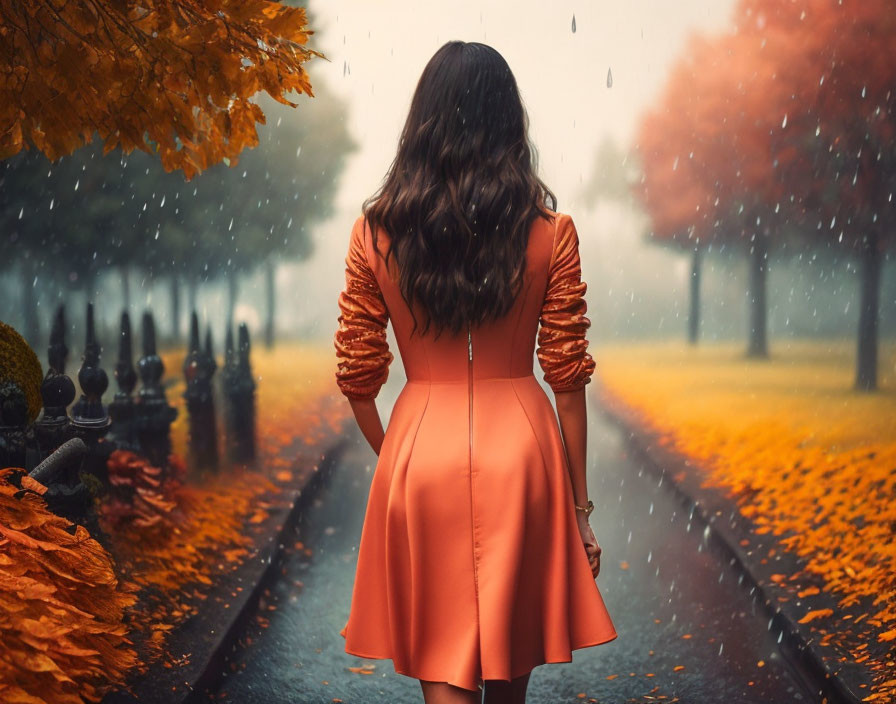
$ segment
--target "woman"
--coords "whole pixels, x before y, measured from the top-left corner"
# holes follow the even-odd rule
[[[588,326],[576,231],[570,216],[556,212],[556,198],[535,174],[527,118],[513,74],[499,53],[484,44],[451,41],[432,56],[417,85],[395,160],[378,193],[366,201],[351,233],[335,344],[338,360],[337,385],[350,402],[361,431],[378,456],[361,537],[349,619],[342,631],[346,652],[366,658],[392,659],[396,672],[419,679],[427,704],[485,702],[524,702],[530,671],[539,664],[571,661],[571,650],[612,641],[617,635],[596,584],[601,550],[587,521],[591,508],[585,480],[586,426],[585,387],[595,369],[585,336]],[[394,359],[385,338],[391,319],[408,381],[397,398],[385,433],[374,401]],[[536,336],[538,361],[555,396],[560,421],[533,372]]]

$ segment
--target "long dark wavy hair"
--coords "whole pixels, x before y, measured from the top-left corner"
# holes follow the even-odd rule
[[[376,240],[377,227],[383,227],[391,241],[384,258],[394,257],[400,271],[399,284],[402,295],[411,308],[416,332],[418,326],[413,304],[418,302],[427,317],[424,333],[433,325],[439,335],[448,328],[455,334],[467,325],[499,318],[508,312],[522,286],[530,228],[535,217],[552,218],[546,207],[556,212],[556,197],[537,175],[537,152],[528,135],[528,117],[514,77],[504,58],[492,47],[477,42],[448,41],[432,56],[419,79],[399,142],[397,154],[378,192],[363,202],[362,210]]]

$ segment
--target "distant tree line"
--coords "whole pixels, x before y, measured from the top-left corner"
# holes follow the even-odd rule
[[[134,277],[169,281],[171,296],[170,335],[180,338],[181,292],[185,287],[188,307],[195,308],[198,286],[224,280],[229,286],[227,321],[232,321],[240,277],[262,268],[267,279],[266,343],[273,342],[276,299],[273,284],[279,262],[303,259],[311,255],[310,224],[332,215],[333,199],[347,154],[357,146],[346,131],[347,107],[318,81],[314,98],[306,98],[296,110],[266,99],[267,126],[260,128],[259,146],[243,151],[236,167],[220,162],[187,182],[180,171],[167,172],[157,158],[136,150],[128,156],[114,150],[104,155],[101,139],[52,163],[36,149],[20,153],[0,163],[0,271],[18,269],[21,280],[25,338],[35,340],[40,334],[34,278],[50,279],[58,291],[81,289],[94,298],[98,274],[118,269],[123,282],[122,305],[130,306]]]
[[[749,356],[767,357],[767,270],[772,257],[823,251],[858,264],[860,280],[855,388],[869,390],[877,387],[878,328],[882,262],[893,246],[896,221],[896,14],[887,0],[840,3],[823,0],[741,0],[736,7],[732,31],[713,37],[692,36],[685,53],[673,69],[660,99],[640,121],[635,154],[642,175],[632,186],[651,219],[651,240],[692,253],[691,296],[688,336],[693,343],[698,337],[700,262],[706,252],[724,247],[743,250],[749,261]]]

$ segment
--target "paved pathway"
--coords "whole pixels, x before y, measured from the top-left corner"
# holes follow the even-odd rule
[[[592,408],[589,417],[589,489],[597,507],[591,522],[604,550],[598,583],[620,636],[611,643],[574,652],[573,663],[543,665],[534,670],[529,687],[529,704],[565,702],[631,702],[676,701],[695,704],[812,702],[777,652],[778,633],[771,631],[758,603],[739,582],[739,575],[708,548],[701,532],[667,489],[626,452],[621,434]],[[346,654],[339,631],[347,616],[363,515],[376,457],[357,432],[344,457],[303,519],[296,538],[312,549],[310,555],[294,549],[259,613],[268,623],[265,627],[253,622],[231,659],[235,672],[225,677],[213,700],[249,704],[307,703],[422,702],[418,681],[396,674],[388,660],[365,660]],[[373,665],[373,674],[361,674],[347,669]]]

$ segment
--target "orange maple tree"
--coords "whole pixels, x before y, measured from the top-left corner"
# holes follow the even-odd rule
[[[294,91],[314,97],[304,63],[313,56],[327,57],[305,46],[312,32],[306,26],[306,11],[266,0],[90,0],[79,2],[0,0],[0,159],[34,146],[53,161],[92,141],[95,132],[105,141],[105,152],[120,146],[126,154],[136,149],[159,154],[165,170],[182,169],[187,179],[221,160],[235,163],[242,149],[258,145],[256,123],[266,123],[263,111],[249,98],[263,90],[279,102],[297,107],[284,95]]]
[[[891,146],[896,133],[896,91],[891,90],[896,78],[896,17],[886,0],[847,4],[828,0],[741,0],[735,9],[733,30],[712,38],[692,37],[686,53],[673,69],[659,105],[643,117],[637,146],[644,162],[644,178],[636,189],[652,220],[654,238],[662,242],[704,243],[708,238],[739,244],[750,251],[751,322],[750,353],[765,354],[765,262],[772,247],[839,249],[859,256],[862,274],[856,388],[869,389],[876,387],[877,339],[881,260],[892,243],[896,212],[892,198],[896,160]]]
[[[646,112],[640,123],[637,138],[637,147],[643,163],[642,179],[633,188],[642,201],[653,225],[651,236],[658,243],[675,244],[690,249],[706,243],[721,232],[716,226],[719,208],[715,198],[715,185],[706,179],[712,177],[704,164],[708,150],[703,143],[707,137],[697,124],[702,121],[706,94],[719,88],[713,85],[719,75],[710,69],[718,56],[716,47],[704,38],[692,35],[690,42],[693,50],[673,67],[658,104]]]
[[[773,0],[741,0],[736,13],[742,30],[756,41],[773,44],[778,58],[775,78],[779,88],[778,111],[784,113],[774,151],[795,199],[803,197],[808,206],[805,223],[814,246],[838,250],[859,260],[860,278],[855,388],[868,391],[877,388],[878,331],[882,262],[895,243],[896,209],[893,194],[896,183],[896,152],[892,149],[896,133],[896,17],[889,0],[868,0],[846,3],[829,0],[802,0],[785,4]],[[802,162],[811,165],[810,171],[793,169],[793,155],[802,155]]]

